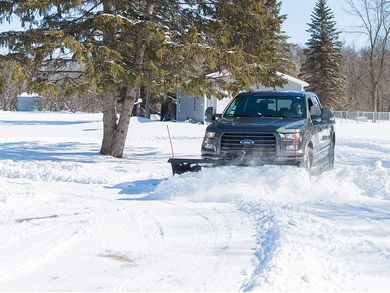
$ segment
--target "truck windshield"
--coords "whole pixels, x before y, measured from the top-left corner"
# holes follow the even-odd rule
[[[223,115],[226,117],[271,117],[294,118],[301,118],[306,116],[305,98],[300,96],[262,96],[246,94],[238,95],[228,107]]]

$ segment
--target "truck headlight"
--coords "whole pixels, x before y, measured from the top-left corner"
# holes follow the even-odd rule
[[[205,135],[206,138],[214,138],[216,133],[214,132],[207,131]]]
[[[294,136],[295,134],[295,139],[298,141],[300,138],[300,133],[298,132],[294,133],[296,134],[292,133],[286,133],[285,135],[285,139],[288,140],[294,140]]]
[[[216,133],[214,132],[207,131],[204,138],[202,147],[210,151],[210,150],[216,152],[216,146],[217,142],[215,137]]]
[[[294,134],[294,132],[290,133],[291,132],[287,133],[279,133],[280,136],[283,141],[294,141],[294,138],[296,141],[300,141],[301,137],[301,133],[297,130]]]

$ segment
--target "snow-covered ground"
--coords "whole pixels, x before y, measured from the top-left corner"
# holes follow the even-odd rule
[[[336,170],[309,179],[304,171],[296,168],[269,166],[258,168],[225,167],[172,177],[170,167],[166,162],[171,153],[166,126],[171,130],[176,156],[198,156],[205,126],[182,123],[164,123],[133,119],[123,160],[98,155],[102,132],[101,115],[92,114],[0,112],[0,290],[34,291],[195,291],[332,290],[390,290],[390,123],[337,123]]]

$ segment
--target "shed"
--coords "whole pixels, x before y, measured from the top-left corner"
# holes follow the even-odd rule
[[[196,97],[188,95],[180,91],[180,88],[177,93],[176,121],[185,121],[190,119],[196,122],[202,122],[203,124],[205,118],[204,113],[208,107],[212,107],[216,109],[216,113],[221,113],[229,103],[233,97],[228,97],[220,100],[213,96],[209,98],[205,97]],[[272,88],[266,87],[262,85],[254,85],[252,88],[253,91],[281,90],[304,91],[304,88],[310,85],[304,81],[298,79],[286,74],[280,73],[278,74],[286,80],[286,82],[282,87]],[[231,79],[230,75],[226,74],[222,77],[226,79]],[[211,75],[222,75],[219,73],[214,73]]]
[[[20,94],[22,95],[17,96],[17,111],[39,111],[40,109],[40,96],[36,95],[38,94],[31,93],[33,94],[25,93]]]

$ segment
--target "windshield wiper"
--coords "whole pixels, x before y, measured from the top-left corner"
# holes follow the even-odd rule
[[[239,114],[241,115],[226,115],[223,117],[234,118],[254,118],[259,117],[261,116],[247,115],[243,115]]]
[[[260,117],[265,117],[280,118],[290,118],[288,116],[284,115],[276,115],[266,114],[268,115],[263,115]]]
[[[265,115],[259,112],[258,115],[246,115],[242,114],[236,115],[226,115],[223,117],[228,118],[289,118],[288,116],[284,115],[277,115],[265,114]]]

